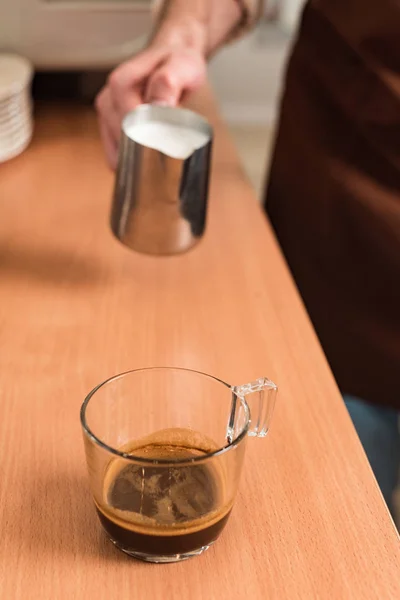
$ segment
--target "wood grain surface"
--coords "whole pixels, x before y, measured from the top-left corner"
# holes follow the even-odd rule
[[[194,600],[263,599],[378,599],[400,598],[400,554],[398,537],[304,309],[269,226],[243,172],[231,142],[206,90],[195,99],[194,107],[207,114],[216,127],[217,137],[207,234],[201,245],[183,257],[151,258],[130,252],[112,237],[108,225],[113,177],[104,164],[94,114],[89,108],[69,107],[42,108],[38,114],[34,143],[21,157],[0,166],[0,476],[0,598],[5,600],[142,599]],[[104,537],[96,517],[88,486],[78,411],[86,393],[101,380],[126,369],[152,365],[173,365],[203,370],[237,385],[266,374],[281,387],[273,426],[268,440],[249,440],[245,467],[235,508],[222,538],[208,553],[185,563],[163,566],[142,564],[119,553]]]

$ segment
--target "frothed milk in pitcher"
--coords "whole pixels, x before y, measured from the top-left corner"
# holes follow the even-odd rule
[[[185,160],[194,153],[193,152],[206,145],[209,140],[209,136],[202,132],[184,126],[160,122],[153,122],[134,124],[127,129],[126,133],[130,139],[142,145],[153,149],[173,158]]]

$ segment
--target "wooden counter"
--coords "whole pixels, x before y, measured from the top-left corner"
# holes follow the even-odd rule
[[[132,253],[113,239],[108,227],[112,177],[104,164],[93,112],[83,108],[49,108],[38,113],[35,141],[22,156],[0,167],[0,474],[0,598],[6,600],[84,600],[161,600],[312,599],[400,599],[400,558],[399,539],[309,321],[274,238],[207,92],[194,102],[216,124],[217,140],[207,236],[196,250],[177,258],[150,258]],[[142,564],[119,553],[102,535],[89,493],[78,411],[86,393],[101,380],[126,369],[152,365],[173,365],[200,369],[237,385],[266,374],[280,386],[280,396],[270,437],[266,440],[249,440],[246,464],[235,509],[224,535],[208,553],[185,563],[162,566]]]

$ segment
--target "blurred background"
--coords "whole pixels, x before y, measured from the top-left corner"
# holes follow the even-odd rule
[[[152,0],[0,0],[0,51],[12,51],[27,57],[34,64],[37,74],[34,85],[34,94],[75,97],[91,102],[109,70],[122,60],[131,56],[143,46],[151,26],[152,14]],[[300,13],[305,0],[265,0],[265,13],[258,27],[250,35],[220,52],[210,65],[210,79],[216,93],[223,115],[228,122],[250,180],[260,195],[263,184],[266,160],[269,156],[277,114],[277,106],[286,59],[296,30]]]
[[[210,66],[210,79],[217,96],[221,110],[229,125],[248,175],[260,198],[264,190],[265,176],[273,143],[276,120],[278,115],[278,104],[287,58],[294,39],[305,0],[266,0],[265,15],[258,26],[251,34],[221,51]]]

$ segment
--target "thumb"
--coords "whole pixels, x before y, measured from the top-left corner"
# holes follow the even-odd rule
[[[190,55],[173,55],[157,68],[149,79],[145,94],[145,102],[172,106],[176,106],[180,101],[183,95],[198,88],[204,82],[206,69],[204,59]]]

